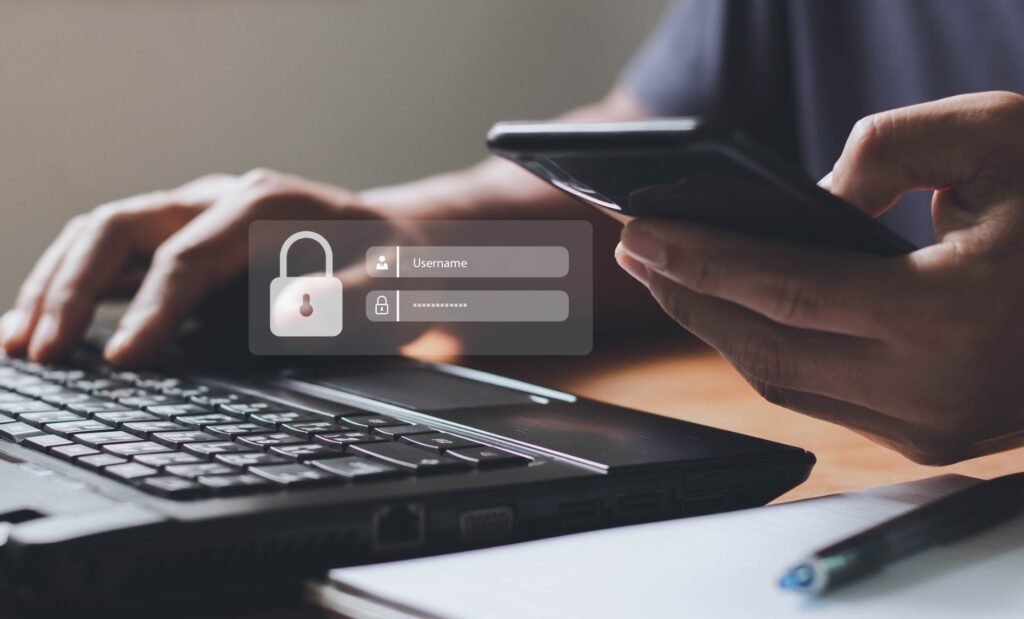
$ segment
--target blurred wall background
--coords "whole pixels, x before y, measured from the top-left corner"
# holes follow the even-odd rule
[[[102,202],[150,189],[170,187],[209,171],[241,172],[260,164],[357,189],[404,180],[470,163],[484,155],[483,136],[490,123],[505,118],[545,118],[602,95],[661,13],[664,0],[155,0],[0,0],[0,302],[9,303],[34,260],[68,217]]]

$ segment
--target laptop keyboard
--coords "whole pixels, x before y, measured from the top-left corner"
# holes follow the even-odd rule
[[[531,458],[428,426],[354,408],[338,413],[312,412],[163,374],[47,366],[16,359],[0,359],[0,438],[42,452],[158,496],[183,500],[289,490],[297,488],[370,482],[413,476],[456,473],[481,469],[528,465]]]

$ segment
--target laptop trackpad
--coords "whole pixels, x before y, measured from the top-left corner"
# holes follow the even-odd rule
[[[343,391],[410,409],[424,412],[453,409],[486,407],[530,403],[529,394],[440,372],[435,370],[415,367],[372,369],[365,371],[347,371],[336,375],[298,376],[302,379]]]

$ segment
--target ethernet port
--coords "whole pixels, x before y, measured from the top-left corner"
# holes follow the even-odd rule
[[[425,507],[421,504],[403,504],[378,508],[373,515],[372,526],[372,542],[374,550],[398,550],[416,547],[423,544],[425,537]]]

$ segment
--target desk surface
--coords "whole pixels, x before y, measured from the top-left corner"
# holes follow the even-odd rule
[[[902,482],[945,473],[958,473],[983,478],[1019,471],[1024,465],[1024,448],[939,468],[919,465],[847,429],[784,409],[764,401],[717,353],[691,340],[668,338],[656,342],[622,343],[606,347],[585,358],[531,358],[528,364],[509,359],[475,362],[471,365],[531,382],[575,393],[590,398],[802,447],[814,453],[819,460],[809,479],[803,484],[778,500],[785,501]]]

